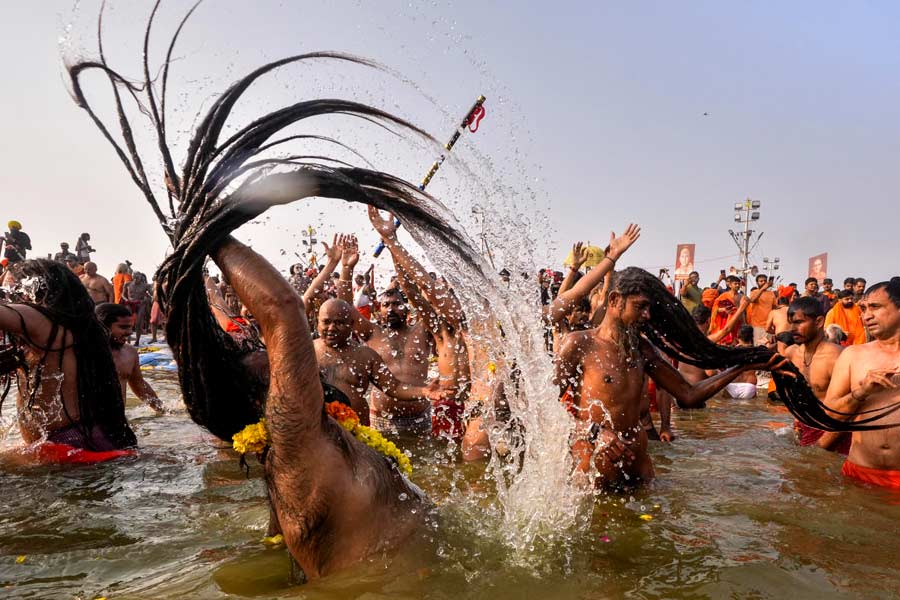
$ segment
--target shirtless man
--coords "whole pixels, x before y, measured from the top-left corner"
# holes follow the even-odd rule
[[[790,296],[782,294],[778,297],[776,307],[769,314],[767,321],[766,330],[776,337],[777,351],[783,355],[788,346],[779,336],[790,333],[791,329],[790,320],[788,316],[788,307],[790,303]]]
[[[835,364],[842,350],[841,346],[826,341],[824,327],[825,316],[821,302],[813,297],[806,296],[797,299],[790,305],[788,312],[791,325],[791,331],[795,344],[787,348],[784,354],[801,372],[817,398],[824,400],[831,380]],[[794,426],[801,446],[815,445],[847,455],[850,448],[850,433],[826,432],[808,426],[797,421]]]
[[[84,264],[84,273],[80,279],[94,303],[99,304],[114,301],[114,293],[112,284],[104,277],[97,273],[97,266],[94,262],[89,262]]]
[[[832,416],[844,420],[855,420],[853,413],[883,408],[900,401],[900,277],[894,277],[890,281],[875,284],[863,295],[860,305],[866,330],[874,341],[845,348],[836,361],[824,403],[833,410],[851,414],[847,417],[835,412]],[[875,424],[896,426],[889,429],[853,432],[850,452],[842,470],[845,475],[865,482],[900,490],[900,426],[900,410],[879,419]]]
[[[129,308],[135,316],[135,337],[134,346],[139,346],[142,333],[144,333],[144,325],[148,323],[150,310],[152,305],[152,286],[148,282],[146,276],[141,272],[135,272],[132,281],[126,283],[124,287],[123,296],[123,300],[128,303]]]
[[[651,480],[654,476],[653,466],[647,451],[647,435],[640,422],[641,398],[645,374],[649,375],[659,387],[671,393],[680,407],[696,407],[719,391],[742,372],[766,367],[762,365],[734,366],[692,386],[678,371],[662,358],[639,332],[639,327],[650,319],[651,299],[644,289],[642,270],[631,267],[619,273],[609,295],[606,317],[598,328],[582,332],[574,332],[564,340],[557,361],[557,381],[562,395],[571,384],[580,421],[572,447],[576,470],[588,474],[595,466],[598,486],[615,486]],[[612,239],[606,261],[615,262],[621,252],[623,240]]]
[[[432,340],[426,319],[419,319],[412,326],[408,322],[409,311],[406,300],[398,286],[388,286],[379,296],[380,307],[377,313],[378,323],[373,323],[353,308],[353,328],[363,341],[380,356],[390,371],[400,382],[414,386],[424,386],[427,380]],[[431,432],[431,416],[430,405],[419,406],[408,402],[401,403],[373,388],[370,399],[371,421],[376,429],[419,434]],[[348,292],[350,269],[340,282],[340,293],[345,296]],[[354,258],[352,250],[348,255],[348,265],[358,258],[358,252]]]
[[[439,401],[442,395],[437,389],[437,380],[430,386],[416,386],[400,383],[387,368],[384,361],[373,349],[352,339],[352,306],[340,299],[331,299],[322,304],[318,317],[319,336],[313,343],[322,381],[335,387],[348,397],[351,407],[359,414],[361,424],[369,425],[369,407],[365,396],[371,382],[384,394],[391,397],[394,404],[412,413],[427,411],[429,400]]]
[[[691,314],[700,331],[711,341],[717,343],[730,333],[737,325],[749,305],[748,297],[743,296],[737,310],[731,313],[724,326],[716,332],[709,334],[711,315],[711,310],[703,305],[697,306]],[[705,370],[686,363],[679,363],[678,370],[687,382],[692,385],[697,384],[711,376],[716,375],[714,371]],[[702,408],[706,405],[702,403],[695,408]]]
[[[273,266],[249,248],[230,237],[214,254],[213,258],[258,322],[267,345],[270,381],[265,410],[269,446],[264,465],[268,494],[289,551],[309,579],[319,578],[359,563],[366,558],[396,549],[421,526],[428,504],[421,491],[405,478],[391,461],[359,441],[324,412],[324,399],[303,301]]]
[[[383,219],[377,209],[369,207],[369,218],[392,257],[398,276],[400,286],[418,312],[431,338],[432,346],[436,355],[438,372],[442,386],[454,391],[445,399],[432,405],[431,431],[433,435],[459,439],[464,435],[463,413],[471,391],[471,371],[466,318],[461,305],[453,291],[442,278],[432,276],[400,243],[397,237],[397,224],[392,214]]]
[[[94,314],[94,306],[84,287],[65,265],[52,261],[40,259],[18,262],[12,269],[15,280],[29,282],[22,287],[31,304],[0,302],[0,331],[9,335],[19,349],[22,362],[16,370],[18,422],[23,440],[29,444],[43,440],[95,451],[115,450],[136,446],[136,439],[125,418],[124,404],[108,342],[108,335]],[[35,373],[41,378],[33,389]]]
[[[582,331],[592,326],[599,325],[603,315],[598,315],[597,322],[591,322],[592,308],[589,297],[592,291],[603,283],[606,275],[612,271],[613,262],[603,260],[570,287],[569,283],[588,257],[587,249],[579,242],[573,246],[573,264],[569,275],[561,287],[561,291],[550,305],[548,319],[554,329],[553,347],[558,350],[564,338],[573,331]],[[631,224],[624,233],[620,253],[624,253],[640,236],[640,228]]]
[[[95,311],[98,319],[109,331],[109,343],[121,387],[123,400],[126,396],[126,385],[130,387],[133,393],[143,402],[149,406],[158,414],[162,414],[164,410],[163,403],[150,385],[143,377],[140,367],[140,362],[137,350],[127,342],[133,330],[132,313],[126,306],[120,304],[104,303],[96,306]]]

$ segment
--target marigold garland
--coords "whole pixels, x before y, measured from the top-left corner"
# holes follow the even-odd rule
[[[371,427],[361,425],[357,414],[352,408],[336,401],[325,404],[327,414],[336,420],[341,426],[352,434],[361,442],[386,456],[395,460],[400,470],[407,475],[411,475],[412,471],[411,461],[396,445]],[[268,444],[268,437],[264,418],[257,423],[249,425],[233,436],[233,449],[242,455],[249,452],[262,453]]]
[[[358,415],[353,409],[336,401],[325,404],[327,414],[333,418],[345,429],[352,433],[356,439],[384,455],[395,460],[400,470],[408,476],[412,473],[411,461],[394,443],[388,440],[375,429],[360,424]]]
[[[238,433],[233,435],[233,449],[239,453],[244,454],[248,452],[261,453],[268,444],[268,437],[264,418],[257,423],[246,426],[243,430]]]

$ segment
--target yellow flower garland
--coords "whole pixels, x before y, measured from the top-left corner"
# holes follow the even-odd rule
[[[233,449],[242,455],[249,452],[261,453],[268,444],[268,437],[264,418],[257,423],[246,426],[241,432],[233,435]]]
[[[412,473],[411,461],[397,446],[374,429],[360,424],[358,416],[352,409],[338,402],[326,403],[326,412],[333,418],[345,429],[354,435],[356,439],[387,457],[395,460],[400,470],[408,476]],[[264,418],[257,423],[246,426],[243,430],[233,436],[233,449],[239,453],[244,454],[248,452],[261,453],[268,444],[268,437]]]

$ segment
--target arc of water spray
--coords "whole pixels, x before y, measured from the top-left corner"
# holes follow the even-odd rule
[[[486,99],[485,95],[480,95],[456,129],[448,142],[444,146],[446,152],[441,154],[438,159],[436,159],[418,187],[419,191],[424,191],[428,184],[446,159],[447,156],[466,129],[468,125],[474,121],[480,122],[484,115],[483,105]],[[385,248],[384,242],[379,241],[373,253],[374,258],[378,258]],[[398,218],[395,223],[398,227],[402,224]],[[472,131],[474,133],[477,129],[477,125]]]

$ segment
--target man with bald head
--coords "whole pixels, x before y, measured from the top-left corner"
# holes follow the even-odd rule
[[[80,280],[87,290],[89,295],[97,305],[114,301],[114,293],[112,284],[104,277],[97,273],[97,265],[91,261],[84,264],[84,274],[80,276]]]
[[[363,424],[369,424],[369,407],[365,397],[370,383],[395,400],[396,404],[412,413],[421,413],[429,408],[431,400],[438,401],[443,397],[437,386],[437,379],[429,385],[411,385],[399,382],[387,367],[379,354],[367,345],[359,343],[352,338],[354,311],[349,303],[340,299],[330,299],[323,303],[318,314],[318,338],[313,342],[322,383],[332,386],[345,395]]]

